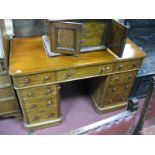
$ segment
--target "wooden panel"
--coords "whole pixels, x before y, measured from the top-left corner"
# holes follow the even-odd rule
[[[0,98],[3,97],[5,97],[14,96],[14,95],[13,91],[11,87],[7,87],[5,88],[0,88]]]
[[[82,48],[84,46],[100,46],[104,44],[104,40],[105,28],[105,24],[104,20],[91,20],[89,21],[90,20],[86,21],[82,24],[82,31],[81,40],[81,44]]]
[[[50,32],[49,34],[51,46],[52,51],[55,52],[67,54],[74,54],[74,55],[79,53],[80,51],[80,38],[81,24],[74,23],[60,22],[53,22],[48,24],[50,24]]]
[[[9,84],[11,82],[10,79],[9,75],[0,75],[0,85]]]
[[[112,64],[109,64],[105,65],[101,65],[89,67],[86,67],[73,69],[60,71],[56,73],[56,77],[57,81],[62,81],[66,80],[75,79],[86,77],[98,75],[101,75],[106,74],[112,72],[113,68],[113,65]]]
[[[128,70],[139,69],[141,65],[142,61],[143,60],[132,60],[134,61],[129,61],[125,62],[127,61],[123,62],[120,62],[115,64],[114,67],[114,71],[123,71]]]
[[[120,57],[122,57],[124,48],[127,38],[127,28],[123,25],[122,25],[118,22],[114,20],[110,20],[109,24],[108,25],[108,31],[106,39],[108,40],[106,40],[107,44],[107,47],[111,49],[114,53]]]
[[[55,73],[53,72],[49,73],[40,74],[25,76],[17,77],[13,77],[13,80],[16,87],[26,87],[36,85],[44,84],[52,82],[56,81],[55,80]]]
[[[18,106],[16,100],[12,98],[13,99],[7,99],[2,101],[1,99],[0,102],[0,115],[8,114],[9,113],[14,112],[18,112]]]

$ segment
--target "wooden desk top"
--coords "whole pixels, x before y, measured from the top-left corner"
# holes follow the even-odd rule
[[[45,52],[44,49],[41,37],[33,37],[31,38],[15,38],[11,40],[10,62],[9,72],[12,76],[32,74],[37,73],[41,73],[51,71],[61,70],[67,68],[71,68],[89,65],[91,65],[103,63],[108,63],[122,60],[131,59],[138,59],[144,57],[145,57],[145,53],[132,42],[129,39],[128,42],[125,48],[124,53],[122,58],[119,58],[112,53],[111,51],[107,50],[101,51],[97,51],[82,53],[79,57],[71,56],[66,56],[48,57]]]

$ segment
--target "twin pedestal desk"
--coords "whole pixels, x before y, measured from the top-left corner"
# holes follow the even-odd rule
[[[124,51],[122,58],[117,57],[112,51],[108,50],[97,51],[82,53],[79,57],[71,56],[66,56],[48,57],[45,52],[42,41],[42,37],[35,37],[31,38],[16,38],[11,40],[10,64],[9,73],[12,77],[15,89],[17,93],[24,118],[24,122],[25,126],[28,130],[33,130],[54,125],[58,125],[62,121],[60,101],[61,100],[60,91],[60,84],[62,83],[80,79],[88,79],[88,84],[89,88],[93,101],[96,111],[100,114],[120,109],[126,107],[129,94],[138,71],[145,56],[145,53],[132,42],[128,38]]]

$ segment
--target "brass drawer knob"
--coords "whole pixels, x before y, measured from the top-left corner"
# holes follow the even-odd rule
[[[125,86],[126,89],[129,89],[129,86]]]
[[[28,96],[32,97],[31,96],[33,95],[32,92],[28,92]]]
[[[112,103],[112,99],[109,99],[109,103]]]
[[[114,79],[117,81],[119,81],[120,77],[118,76]]]
[[[48,115],[49,119],[50,118],[54,116],[54,115],[55,114],[51,113],[49,114]]]
[[[36,105],[34,104],[32,104],[31,107],[31,109],[35,109]]]
[[[115,88],[113,88],[113,92],[116,92],[118,90]]]
[[[48,102],[48,106],[51,106],[52,105],[52,101],[50,99]]]
[[[124,67],[123,63],[122,65],[121,63],[119,66],[119,69],[123,69]]]
[[[47,88],[47,94],[48,94],[52,92],[51,89]]]
[[[135,68],[137,67],[137,64],[135,62],[132,67]]]
[[[67,77],[71,77],[73,74],[74,73],[70,71],[67,73]]]
[[[106,68],[104,67],[102,68],[101,69],[101,73],[105,72],[106,70]]]
[[[27,84],[31,81],[29,80],[31,79],[27,78],[23,81]]]
[[[49,80],[49,76],[47,74],[44,78],[45,81]]]

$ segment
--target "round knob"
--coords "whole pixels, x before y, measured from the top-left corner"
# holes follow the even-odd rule
[[[109,99],[109,103],[112,103],[112,99]]]
[[[130,86],[125,86],[126,89],[130,88],[128,87]]]
[[[52,105],[52,101],[49,100],[48,102],[48,106],[51,106]]]
[[[47,94],[50,93],[51,93],[51,89],[47,88]]]
[[[109,70],[110,69],[109,65],[107,68],[106,66],[106,70]]]
[[[29,96],[31,97],[33,95],[32,92],[29,92],[28,95]]]
[[[67,77],[71,77],[73,74],[73,72],[68,72],[67,75]]]
[[[25,82],[27,85],[30,81],[30,79],[28,78],[27,79],[26,77]]]
[[[118,90],[115,88],[113,88],[113,92],[116,92]]]
[[[37,105],[33,104],[31,105],[31,109],[34,109],[36,106]]]
[[[105,72],[106,70],[106,68],[104,67],[102,68],[101,69],[101,73]]]
[[[133,65],[133,68],[137,67],[137,64],[135,62]]]
[[[119,69],[123,69],[124,67],[123,63],[122,65],[121,63],[119,66]]]
[[[117,81],[121,78],[118,76],[114,79]]]
[[[48,116],[49,118],[55,116],[53,115],[55,114],[52,113],[48,114]]]
[[[46,75],[44,78],[44,80],[49,80],[49,76]]]
[[[130,74],[128,78],[128,79],[132,79],[132,75]]]

